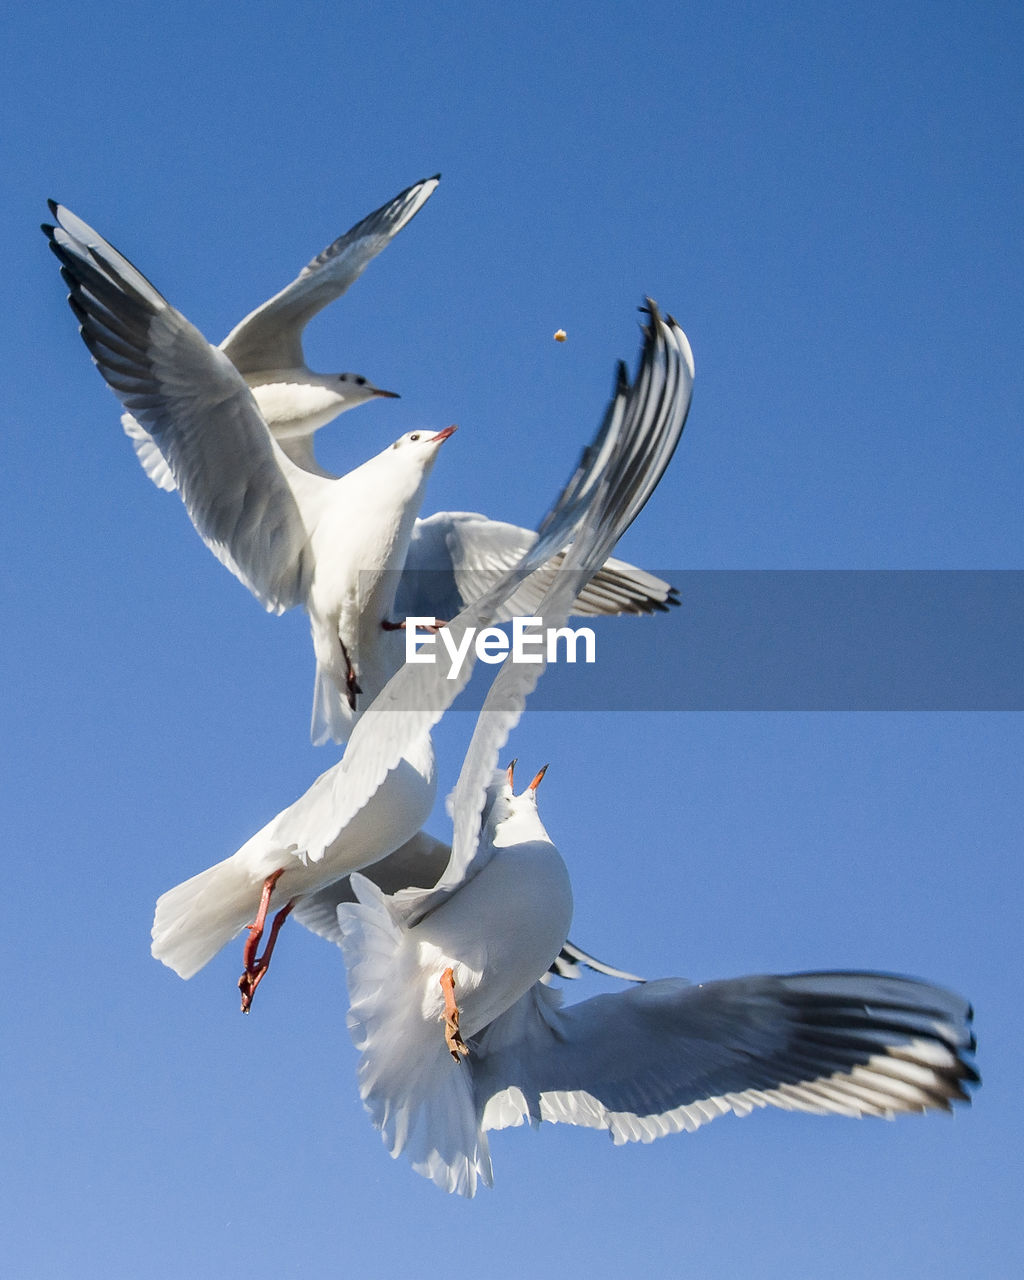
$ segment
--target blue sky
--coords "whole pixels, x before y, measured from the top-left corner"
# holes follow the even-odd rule
[[[355,370],[403,394],[340,420],[321,453],[341,470],[416,425],[461,425],[432,475],[426,510],[458,507],[532,524],[601,417],[616,357],[635,357],[637,304],[646,291],[677,316],[693,343],[698,375],[690,423],[667,478],[619,550],[638,564],[676,569],[1021,569],[1021,11],[1010,4],[807,5],[671,4],[368,5],[246,3],[77,7],[20,9],[4,18],[3,234],[8,247],[3,399],[7,609],[2,766],[9,838],[4,880],[4,1250],[13,1276],[271,1277],[484,1271],[488,1276],[670,1274],[716,1277],[1015,1275],[1019,1273],[1021,716],[1005,713],[527,713],[510,746],[528,767],[550,761],[542,812],[574,875],[577,942],[643,974],[701,978],[824,967],[876,967],[939,980],[975,1001],[983,1086],[971,1111],[886,1124],[763,1114],[633,1149],[560,1126],[495,1136],[496,1190],[460,1203],[389,1160],[358,1102],[340,956],[319,940],[289,928],[251,1018],[237,1013],[235,947],[186,985],[147,955],[152,906],[160,892],[238,846],[333,760],[306,740],[313,667],[304,617],[270,618],[202,547],[177,503],[146,483],[119,428],[117,406],[86,358],[38,224],[52,195],[98,226],[214,341],[335,236],[410,182],[441,170],[441,188],[409,228],[307,335],[311,366]],[[454,780],[469,718],[453,714],[439,729],[443,790]]]

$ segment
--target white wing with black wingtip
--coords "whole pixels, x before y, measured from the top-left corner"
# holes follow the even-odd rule
[[[861,971],[747,977],[696,985],[665,978],[561,1008],[558,993],[538,983],[470,1045],[474,1090],[484,1129],[544,1121],[607,1129],[615,1142],[650,1141],[673,1132],[691,1131],[728,1112],[743,1116],[766,1106],[818,1114],[891,1117],[903,1113],[951,1109],[955,1102],[969,1102],[968,1088],[980,1079],[968,1058],[975,1048],[969,1005],[950,991],[911,979]]]
[[[471,512],[438,512],[417,520],[395,602],[399,616],[430,616],[446,619],[455,617],[464,607],[493,587],[533,546],[538,536],[534,531]],[[678,595],[668,582],[624,562],[611,557],[585,585],[573,605],[573,616],[656,613],[678,604]],[[561,569],[561,555],[526,580],[495,615],[495,622],[506,621],[515,616],[531,616],[550,585],[551,576]]]
[[[303,366],[302,333],[314,315],[346,292],[370,263],[419,211],[439,184],[440,174],[412,185],[366,217],[317,255],[289,285],[262,304],[236,325],[220,347],[242,374]]]
[[[126,408],[153,439],[174,478],[192,522],[209,548],[270,611],[279,612],[306,601],[313,568],[307,531],[294,496],[299,487],[310,493],[331,483],[296,468],[273,439],[244,380],[231,361],[178,312],[124,256],[64,206],[50,202],[56,225],[43,226],[70,290],[69,302],[81,326],[81,334],[101,373]]]

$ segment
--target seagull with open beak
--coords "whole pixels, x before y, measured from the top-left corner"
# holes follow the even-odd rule
[[[547,966],[566,936],[572,907],[568,873],[538,816],[536,792],[543,770],[520,796],[513,795],[511,766],[488,789],[475,847],[453,856],[438,888],[385,895],[361,874],[351,878],[359,902],[336,907],[350,996],[349,1028],[358,1050],[360,1094],[391,1155],[406,1154],[415,1170],[447,1191],[472,1197],[479,1183],[493,1183],[487,1130],[545,1121],[606,1130],[617,1144],[691,1131],[726,1113],[744,1116],[766,1106],[820,1115],[893,1117],[905,1113],[952,1109],[977,1084],[970,1007],[962,998],[933,984],[882,973],[842,971],[750,976],[696,984],[668,977],[566,1006],[547,980]],[[459,789],[452,817],[458,832]]]

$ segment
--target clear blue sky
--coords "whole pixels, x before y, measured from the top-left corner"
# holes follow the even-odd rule
[[[936,979],[974,999],[984,1085],[971,1111],[886,1124],[762,1114],[643,1147],[615,1148],[600,1134],[557,1127],[495,1135],[496,1189],[469,1203],[447,1198],[386,1154],[358,1102],[340,955],[290,927],[250,1019],[236,1010],[237,947],[186,985],[148,956],[148,931],[157,894],[236,848],[333,759],[306,741],[313,666],[304,617],[270,618],[203,548],[177,503],[146,483],[119,428],[117,406],[86,358],[38,224],[52,195],[100,228],[214,341],[336,235],[407,184],[440,169],[443,185],[416,220],[307,336],[313,367],[357,370],[404,395],[341,419],[322,453],[341,470],[415,425],[461,425],[433,474],[426,509],[474,509],[532,524],[602,413],[616,357],[636,354],[635,306],[647,291],[682,322],[694,347],[698,381],[687,433],[665,481],[620,550],[634,561],[665,569],[1021,568],[1022,27],[1016,4],[485,4],[291,3],[85,4],[11,10],[3,34],[5,314],[3,335],[4,755],[3,1250],[11,1276],[223,1280],[342,1275],[622,1276],[637,1273],[717,1278],[1014,1276],[1021,1272],[1021,716],[1010,714],[527,714],[511,745],[528,767],[551,761],[543,811],[576,882],[576,941],[645,974],[700,978],[823,967],[875,967]],[[469,723],[456,715],[441,726],[442,792],[453,780]]]

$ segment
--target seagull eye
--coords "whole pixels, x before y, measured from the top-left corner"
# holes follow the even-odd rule
[[[420,433],[412,433],[409,438],[411,442],[417,442],[420,438]]]
[[[360,386],[366,385],[366,377],[359,376],[355,378],[356,384]]]

